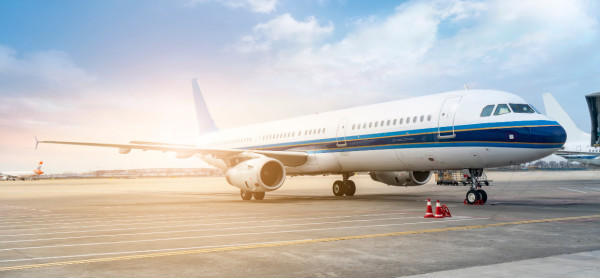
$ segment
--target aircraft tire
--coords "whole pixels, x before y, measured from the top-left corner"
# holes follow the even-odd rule
[[[487,198],[487,193],[483,190],[478,190],[478,194],[479,193],[481,198],[480,198],[484,204],[485,202],[486,204]]]
[[[253,195],[252,192],[244,190],[240,190],[240,194],[242,199],[245,200],[251,200]]]
[[[356,190],[356,186],[354,182],[350,180],[348,180],[345,185],[346,185],[346,190],[345,195],[348,196],[353,196],[355,194]]]
[[[336,181],[335,181],[332,187],[332,191],[335,196],[343,196],[346,192],[346,186],[342,181],[338,180]]]
[[[255,200],[263,200],[265,196],[265,192],[253,192],[252,194]]]
[[[468,191],[466,195],[466,200],[468,204],[473,204],[479,200],[480,200],[481,196],[478,192],[479,191],[475,190],[472,189]]]

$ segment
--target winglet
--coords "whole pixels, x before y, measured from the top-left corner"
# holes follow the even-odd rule
[[[39,142],[37,138],[37,136],[34,136],[36,142],[35,149],[36,150],[37,150]]]
[[[196,110],[198,125],[200,135],[212,132],[219,130],[218,129],[214,122],[209,112],[196,79],[192,79],[192,83],[193,93],[195,101]]]

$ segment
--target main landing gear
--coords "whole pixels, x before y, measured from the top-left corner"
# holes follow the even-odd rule
[[[245,200],[250,200],[254,197],[255,200],[263,200],[265,196],[265,192],[253,192],[244,190],[240,190],[240,194],[242,199]]]
[[[354,182],[348,179],[355,174],[353,173],[345,173],[341,176],[343,176],[343,180],[342,181],[338,180],[333,183],[332,190],[334,195],[337,196],[341,196],[345,195],[348,196],[352,196],[354,195],[356,191],[356,187]]]
[[[481,188],[481,184],[478,179],[482,176],[484,170],[480,168],[478,169],[468,169],[472,180],[471,189],[467,192],[465,202],[467,204],[484,204],[487,200],[487,193]]]

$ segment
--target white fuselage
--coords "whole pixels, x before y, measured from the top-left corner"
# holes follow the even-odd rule
[[[308,161],[304,165],[286,168],[287,173],[292,175],[301,174],[342,173],[369,171],[415,171],[495,167],[531,161],[551,154],[562,147],[566,139],[565,131],[558,123],[539,113],[515,113],[511,108],[507,114],[481,117],[482,109],[488,105],[507,104],[527,104],[522,98],[506,92],[486,90],[470,90],[444,93],[359,107],[218,131],[201,137],[200,145],[212,148],[224,148],[283,151],[301,151],[309,153]]]
[[[38,177],[40,174],[35,171],[37,170],[33,170],[29,171],[16,171],[4,172],[0,173],[1,178],[2,180],[13,179],[21,179]]]

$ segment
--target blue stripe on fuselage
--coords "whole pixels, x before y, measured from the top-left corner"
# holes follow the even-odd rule
[[[346,136],[346,146],[338,148],[336,138],[331,138],[263,145],[260,149],[278,151],[304,151],[312,153],[356,151],[381,149],[404,148],[460,147],[499,147],[522,148],[560,148],[566,140],[566,134],[556,121],[525,121],[477,124],[454,126],[456,137],[449,139],[438,139],[438,128],[431,128],[348,136]],[[441,135],[446,135],[452,133],[452,126],[440,128]],[[508,134],[514,134],[511,140]],[[253,146],[245,149],[257,149]]]

